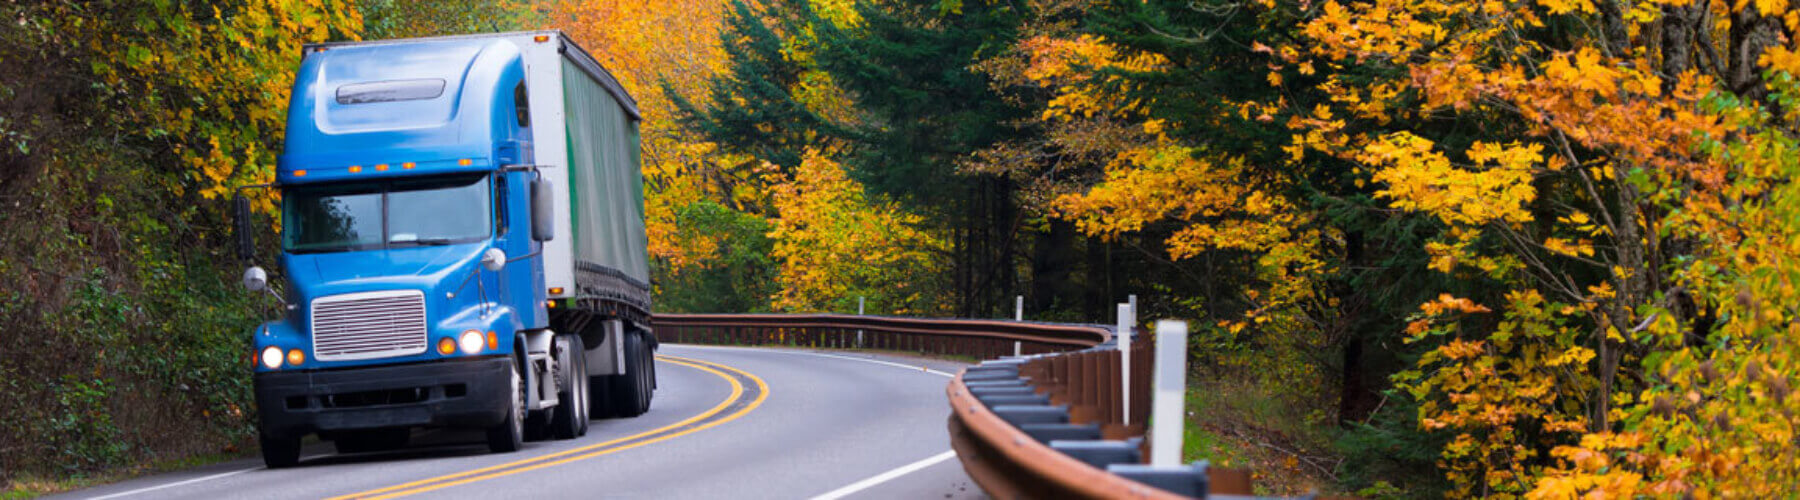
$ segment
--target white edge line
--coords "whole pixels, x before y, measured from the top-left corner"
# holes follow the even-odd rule
[[[263,467],[244,469],[215,474],[207,476],[176,482],[153,486],[97,497],[90,498],[90,500],[103,500],[128,496],[210,480],[231,476],[247,472],[263,469]]]
[[[679,346],[685,348],[735,350],[739,349],[748,350],[754,349],[760,352],[773,352],[789,354],[831,358],[871,363],[901,368],[914,371],[920,371],[953,379],[954,374],[932,369],[922,365],[913,365],[856,357],[821,353],[815,352],[780,349],[759,349],[748,347],[715,346],[688,344],[672,344],[670,346]]]
[[[955,457],[956,453],[952,450],[908,464],[811,498],[810,500],[836,500],[872,487],[896,478],[936,464]]]

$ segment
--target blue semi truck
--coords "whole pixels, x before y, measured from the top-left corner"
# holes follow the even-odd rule
[[[241,189],[234,203],[240,257],[256,263],[248,189],[274,189],[280,196],[280,265],[286,293],[271,290],[267,271],[253,264],[243,275],[246,288],[275,295],[283,316],[254,328],[254,382],[263,457],[271,468],[295,465],[303,436],[316,434],[345,453],[403,446],[414,427],[482,428],[492,452],[516,451],[526,439],[581,437],[593,417],[638,415],[648,410],[655,386],[651,311],[636,104],[619,83],[586,52],[557,31],[306,45],[294,85],[275,183]]]

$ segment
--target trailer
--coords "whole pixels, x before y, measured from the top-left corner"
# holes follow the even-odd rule
[[[483,428],[493,452],[514,451],[529,439],[581,437],[594,417],[634,417],[649,410],[656,383],[650,295],[636,103],[620,84],[584,50],[557,30],[306,45],[296,74],[275,183],[241,189],[236,199],[236,226],[246,288],[275,296],[283,316],[254,328],[254,376],[263,458],[271,468],[297,464],[301,437],[312,434],[333,442],[341,453],[403,446],[412,429],[423,427]],[[280,265],[286,293],[275,293],[257,262],[248,189],[276,189],[281,199]]]

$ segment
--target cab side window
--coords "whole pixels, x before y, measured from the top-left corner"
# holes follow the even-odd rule
[[[530,116],[528,104],[528,95],[525,84],[522,80],[515,88],[514,95],[517,122],[520,128],[530,128]]]
[[[496,180],[495,185],[494,210],[496,234],[498,236],[505,236],[508,232],[509,227],[507,213],[508,186],[506,180],[506,174],[494,175]]]

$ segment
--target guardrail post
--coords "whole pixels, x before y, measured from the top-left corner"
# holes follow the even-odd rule
[[[1088,407],[1088,411],[1097,413],[1100,405],[1100,387],[1102,383],[1100,379],[1103,370],[1097,353],[1091,351],[1081,354],[1083,379],[1079,381],[1082,388],[1082,394],[1081,399],[1084,405]],[[1090,412],[1089,417],[1095,416]]]
[[[1023,320],[1023,296],[1021,295],[1015,297],[1015,321],[1022,322]],[[1016,357],[1021,356],[1022,352],[1022,345],[1020,341],[1014,341],[1013,346],[1013,356]]]
[[[1117,336],[1120,362],[1121,390],[1122,400],[1120,404],[1121,412],[1120,423],[1124,425],[1130,425],[1131,381],[1131,351],[1133,332],[1135,321],[1135,295],[1131,295],[1131,304],[1118,304],[1117,328],[1115,332]]]
[[[1185,421],[1183,413],[1185,401],[1185,362],[1188,327],[1187,322],[1164,320],[1157,322],[1156,330],[1155,391],[1152,412],[1153,423],[1151,438],[1151,465],[1172,467],[1180,465],[1182,446],[1182,434]]]
[[[858,329],[856,336],[856,348],[864,348],[864,337],[862,329]],[[857,313],[859,317],[865,314],[864,304],[865,306],[865,297],[859,295],[858,302],[858,309]]]

